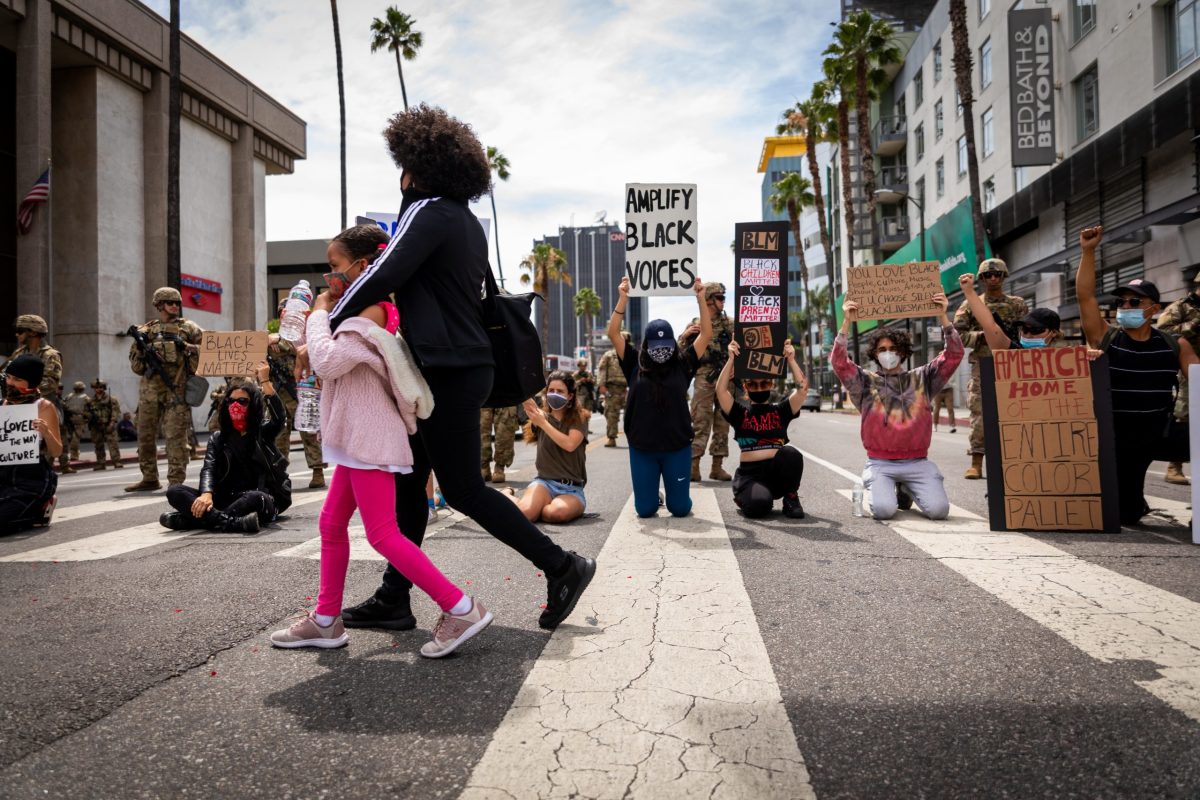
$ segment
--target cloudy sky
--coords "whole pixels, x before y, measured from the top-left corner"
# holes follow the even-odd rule
[[[403,65],[409,102],[429,102],[472,124],[484,144],[498,147],[511,161],[512,177],[496,189],[502,264],[508,279],[537,238],[570,224],[589,224],[602,211],[621,222],[625,182],[698,183],[700,273],[703,278],[731,281],[733,223],[760,219],[758,162],[764,136],[772,133],[781,111],[808,93],[840,7],[836,0],[751,1],[627,0],[399,0],[396,7],[414,17],[426,41],[416,59]],[[340,224],[336,71],[329,4],[315,0],[182,0],[182,30],[307,121],[308,155],[290,176],[268,177],[267,236],[271,240],[332,237]],[[369,24],[387,7],[387,0],[340,0],[339,7],[347,99],[348,214],[393,210],[399,205],[398,174],[388,158],[380,134],[387,118],[403,106],[395,62],[391,52],[370,53]],[[653,300],[651,313],[681,325],[695,308],[689,299]],[[149,0],[149,5],[165,17],[169,0]],[[486,198],[476,212],[490,218]]]

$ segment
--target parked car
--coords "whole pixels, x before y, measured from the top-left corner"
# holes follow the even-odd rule
[[[815,389],[809,389],[803,402],[801,408],[803,410],[807,409],[811,412],[821,412],[822,398],[820,392]]]

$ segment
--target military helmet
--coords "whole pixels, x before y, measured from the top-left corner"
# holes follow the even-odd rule
[[[716,294],[724,295],[726,291],[725,287],[722,283],[713,281],[702,284],[706,295],[706,298]]]
[[[19,330],[24,329],[43,336],[48,335],[48,327],[46,321],[41,316],[30,314],[24,314],[17,317],[13,327]]]
[[[998,272],[1007,277],[1009,273],[1009,271],[1005,261],[998,258],[990,258],[980,262],[977,272],[977,277],[981,277],[985,272]]]
[[[96,378],[91,385],[93,389],[107,389],[107,383],[99,378]]]
[[[86,390],[86,384],[82,381],[76,381],[73,388],[77,392],[82,392]]]
[[[177,289],[170,287],[161,287],[155,291],[152,297],[152,305],[157,306],[166,302],[176,302],[182,304],[182,298],[180,293]]]

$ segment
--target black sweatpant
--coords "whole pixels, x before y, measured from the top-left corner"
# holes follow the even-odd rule
[[[1114,413],[1114,429],[1118,498],[1120,522],[1124,525],[1137,524],[1149,509],[1144,496],[1144,483],[1146,474],[1154,458],[1153,453],[1155,446],[1162,438],[1168,419],[1165,414],[1134,415],[1126,413]]]
[[[558,575],[570,563],[568,554],[531,523],[511,500],[483,482],[479,465],[480,433],[480,410],[491,389],[494,370],[489,366],[458,369],[429,369],[422,372],[434,396],[434,410],[428,419],[418,420],[418,434],[410,437],[414,460],[413,473],[396,475],[396,518],[402,534],[420,547],[428,519],[425,485],[431,468],[436,475],[445,500],[450,507],[467,515],[494,537],[515,550],[547,575]],[[381,603],[395,604],[405,599],[412,585],[395,567],[388,565],[376,597]]]
[[[276,504],[269,493],[253,490],[226,495],[214,493],[214,508],[200,519],[191,514],[191,506],[201,493],[197,490],[182,484],[177,484],[168,487],[166,494],[169,504],[188,519],[194,526],[212,529],[219,527],[220,523],[213,512],[223,513],[232,517],[240,517],[252,513],[257,513],[260,525],[269,523],[275,520],[277,516]]]
[[[0,535],[14,533],[25,530],[42,521],[44,505],[55,493],[57,485],[57,475],[49,464],[43,461],[36,464],[25,464],[0,467]]]
[[[740,463],[734,475],[732,485],[735,503],[747,517],[760,517],[769,514],[775,500],[797,491],[802,478],[804,464],[803,455],[793,447],[785,445],[778,450],[773,458],[761,461]]]

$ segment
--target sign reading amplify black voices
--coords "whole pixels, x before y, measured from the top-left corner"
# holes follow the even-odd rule
[[[692,291],[697,274],[697,193],[695,184],[626,184],[625,219],[626,273],[630,281],[630,295],[637,296],[689,295]]]
[[[1048,165],[1056,163],[1055,98],[1052,45],[1053,37],[1052,9],[1046,8],[1009,11],[1008,18],[1012,163],[1014,167]]]

